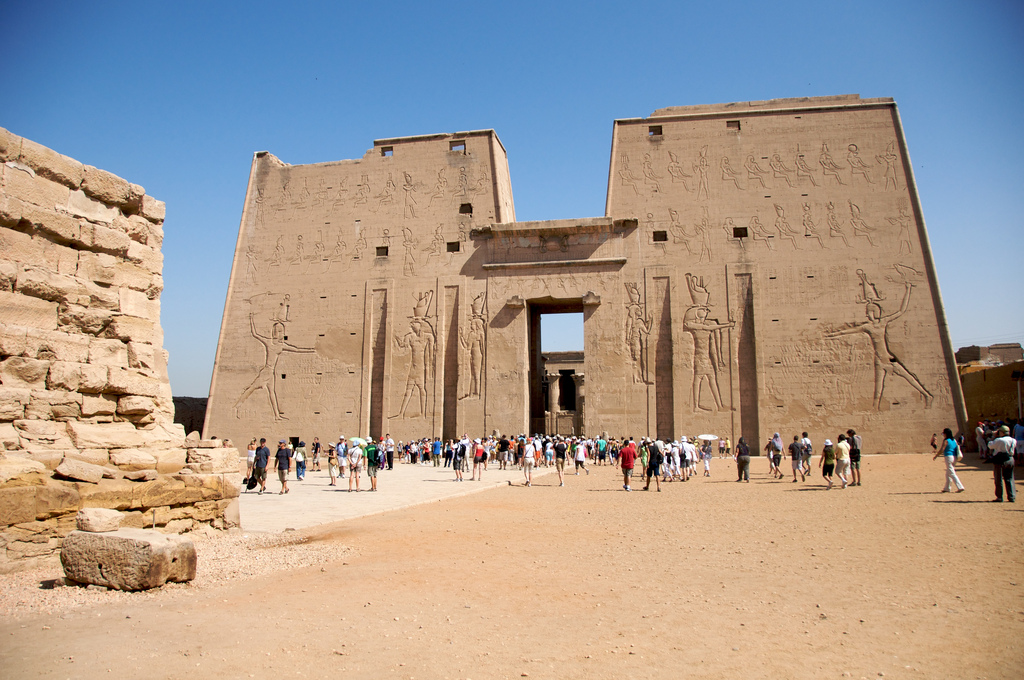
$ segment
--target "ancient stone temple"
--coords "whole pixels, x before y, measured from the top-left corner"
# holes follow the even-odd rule
[[[646,118],[615,121],[605,216],[570,220],[516,222],[506,152],[493,130],[378,140],[362,159],[293,167],[262,151],[253,162],[225,308],[205,432],[242,441],[257,435],[334,438],[339,434],[408,437],[563,429],[540,347],[540,317],[547,313],[583,313],[584,344],[579,373],[580,432],[669,437],[707,432],[760,444],[776,430],[788,436],[806,430],[819,441],[852,427],[863,433],[867,452],[923,450],[933,431],[963,422],[964,410],[924,221],[896,105],[892,100],[848,96],[666,108]]]

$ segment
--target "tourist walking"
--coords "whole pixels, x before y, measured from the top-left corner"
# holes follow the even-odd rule
[[[702,454],[704,469],[704,477],[711,477],[711,463],[713,456],[713,450],[711,441],[706,441],[702,448]]]
[[[644,490],[648,492],[653,477],[656,484],[657,491],[661,492],[660,484],[659,469],[664,460],[664,456],[661,447],[657,446],[658,442],[652,442],[650,446],[646,472],[646,482]]]
[[[749,483],[750,453],[749,447],[744,437],[741,436],[735,448],[734,455],[734,460],[736,461],[738,478],[736,481],[739,482],[743,481]]]
[[[383,443],[385,451],[387,470],[393,470],[395,449],[395,441],[388,432]]]
[[[578,476],[580,469],[583,469],[586,474],[589,475],[589,469],[586,464],[588,452],[587,442],[585,439],[581,439],[576,442],[574,459],[575,465],[575,475]]]
[[[686,481],[695,474],[696,447],[690,442],[686,436],[682,436],[680,440],[681,454],[683,458],[683,468],[682,481]]]
[[[277,473],[282,486],[278,494],[285,494],[289,492],[287,484],[287,476],[291,469],[292,456],[293,456],[292,450],[288,448],[286,440],[282,439],[279,443],[278,449],[275,454]]]
[[[802,482],[806,479],[803,468],[803,448],[799,440],[801,439],[794,434],[793,441],[788,447],[791,460],[791,464],[793,472],[793,483],[797,482],[797,475],[799,471]]]
[[[339,479],[346,479],[348,468],[348,444],[346,439],[344,436],[340,436],[336,448],[336,453],[338,461],[339,473]],[[350,476],[350,471],[347,475]]]
[[[528,487],[532,485],[532,472],[535,462],[537,453],[535,444],[533,438],[527,438],[524,449],[523,458],[523,469],[525,480],[524,485]]]
[[[779,433],[776,432],[766,447],[766,451],[770,458],[771,472],[773,476],[781,480],[784,476],[780,469],[781,460],[784,449],[784,444]]]
[[[320,457],[321,455],[321,444],[319,441],[318,437],[314,437],[310,450],[312,458],[312,469],[317,472],[321,471]]]
[[[630,482],[633,472],[637,453],[635,444],[631,436],[628,442],[619,452],[619,460],[623,476],[623,489],[628,492],[631,491]]]
[[[266,489],[267,468],[269,464],[270,454],[269,448],[266,445],[266,438],[260,438],[260,445],[256,450],[254,458],[254,465],[253,472],[260,487],[259,494],[262,494]]]
[[[330,481],[329,486],[336,486],[338,471],[338,461],[337,452],[334,444],[330,443],[328,450],[328,469],[330,477]]]
[[[557,441],[554,445],[555,465],[560,487],[564,486],[564,472],[567,454],[567,444],[562,436],[558,436]]]
[[[860,471],[862,438],[852,429],[847,429],[847,440],[850,445],[850,454],[851,486],[861,486],[861,473]]]
[[[964,487],[955,472],[954,466],[958,458],[959,448],[953,436],[952,431],[948,428],[944,428],[941,446],[937,446],[933,460],[940,456],[944,456],[944,460],[946,475],[946,483],[941,493],[949,493],[952,485],[955,485],[958,494],[964,491]],[[959,457],[963,457],[961,453]]]
[[[989,443],[989,448],[993,455],[989,462],[994,465],[995,498],[992,502],[1003,502],[1003,491],[1005,486],[1006,500],[1011,503],[1015,503],[1015,483],[1014,479],[1015,465],[1014,454],[1017,442],[1011,434],[1008,426],[1004,425],[998,429],[998,436]]]
[[[822,471],[823,476],[827,482],[827,490],[831,489],[833,485],[832,476],[834,472],[835,464],[835,452],[831,441],[827,438],[819,461],[819,467]]]
[[[247,448],[247,467],[245,477],[243,481],[243,485],[247,484],[250,477],[252,477],[255,460],[257,446],[257,442],[256,438],[253,438]]]
[[[474,443],[475,445],[473,449],[473,467],[471,481],[475,480],[482,481],[482,472],[484,471],[485,455],[484,447],[480,438],[476,438]]]
[[[810,475],[811,471],[810,462],[813,455],[813,444],[807,432],[803,432],[800,441],[802,449],[803,468],[805,475]]]
[[[307,465],[306,460],[307,451],[304,442],[300,441],[294,452],[294,457],[297,481],[303,481],[305,474]]]
[[[847,488],[848,484],[847,476],[850,464],[850,447],[845,434],[838,435],[838,442],[835,447],[836,455],[836,474],[842,482],[842,489]]]

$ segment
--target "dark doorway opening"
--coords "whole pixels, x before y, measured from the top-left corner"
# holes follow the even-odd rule
[[[553,324],[570,329],[577,324],[582,328],[583,308],[582,299],[547,299],[528,301],[529,323],[528,336],[529,356],[529,424],[531,433],[550,434],[549,413],[555,411],[574,411],[577,407],[577,392],[573,369],[556,369],[557,373],[548,374],[543,354],[549,351],[548,339],[543,339],[542,327],[548,327],[548,323],[542,323],[542,318],[551,315],[578,315],[578,319],[569,319],[569,324]],[[567,354],[570,349],[582,359],[583,340],[581,331],[577,334],[568,330],[568,345],[565,337],[559,338],[563,341],[552,346]],[[551,403],[551,394],[557,394],[557,403]],[[552,382],[558,383],[553,391]],[[575,336],[576,343],[571,342]]]

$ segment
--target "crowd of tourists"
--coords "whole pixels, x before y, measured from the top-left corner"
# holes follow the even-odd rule
[[[302,482],[308,470],[330,473],[330,487],[347,480],[348,492],[377,491],[379,474],[399,463],[451,469],[454,482],[479,480],[492,464],[500,470],[517,469],[523,473],[523,485],[532,486],[534,469],[553,467],[558,476],[558,486],[564,486],[567,466],[576,474],[590,475],[590,466],[615,466],[621,468],[624,491],[633,491],[633,480],[639,476],[645,490],[661,491],[662,483],[691,480],[702,469],[702,476],[711,477],[716,448],[719,458],[731,457],[736,465],[737,482],[749,482],[752,449],[743,436],[733,447],[730,441],[713,435],[682,436],[675,440],[542,435],[496,436],[471,439],[467,433],[458,439],[426,438],[397,442],[388,434],[380,439],[341,436],[335,441],[323,444],[315,437],[310,445],[280,440],[272,454],[264,439],[249,442],[245,483],[248,491],[266,492],[267,470],[273,466],[281,485],[280,494],[288,494],[288,479],[294,470],[295,479]],[[811,467],[815,450],[807,431],[794,436],[788,446],[777,432],[763,446],[771,477],[782,481],[792,474],[792,483],[805,482],[817,467],[828,489],[861,486],[862,438],[850,428],[833,440],[825,438],[816,466]],[[991,432],[986,431],[982,459],[995,465],[996,500],[1015,501],[1014,458],[1024,452],[1024,426],[1014,421],[1013,436],[1008,425],[1001,425]],[[933,437],[934,458],[945,457],[946,482],[943,492],[965,490],[954,468],[962,457],[962,436],[956,438],[947,427],[941,439]],[[789,471],[783,471],[783,460],[789,458]],[[979,447],[982,427],[979,423]]]

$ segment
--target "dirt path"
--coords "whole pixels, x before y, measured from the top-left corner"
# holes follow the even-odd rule
[[[194,597],[110,604],[0,624],[0,666],[3,677],[80,678],[288,677],[461,678],[677,678],[686,674],[709,678],[1016,678],[1024,676],[1024,504],[993,504],[990,469],[964,471],[965,494],[941,494],[942,466],[923,456],[867,457],[863,487],[825,492],[822,485],[769,481],[764,459],[754,460],[755,480],[738,485],[724,462],[715,461],[715,477],[665,485],[663,492],[623,492],[613,468],[595,468],[590,476],[570,476],[564,489],[548,476],[531,488],[512,487],[334,525],[321,531],[319,540],[342,542],[355,550],[346,561],[200,590]]]

